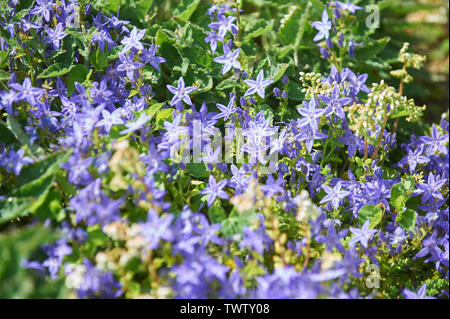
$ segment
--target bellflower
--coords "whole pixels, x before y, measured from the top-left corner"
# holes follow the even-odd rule
[[[233,66],[236,70],[241,68],[239,61],[237,59],[239,55],[240,50],[239,48],[232,52],[229,46],[225,43],[224,42],[223,47],[224,55],[219,57],[214,58],[213,61],[224,65],[222,69],[222,75],[226,74]]]
[[[316,21],[312,23],[312,26],[320,32],[314,37],[313,41],[319,41],[323,39],[328,39],[329,37],[329,32],[332,28],[332,24],[329,20],[328,14],[326,10],[323,10],[322,17],[322,21]]]
[[[189,95],[191,93],[198,89],[199,88],[195,86],[185,87],[185,83],[183,77],[181,76],[178,81],[178,85],[179,86],[175,87],[171,85],[167,85],[167,89],[168,88],[170,92],[174,94],[174,96],[171,101],[171,106],[175,105],[180,102],[183,101],[188,105],[193,105]]]
[[[122,53],[128,52],[132,49],[139,51],[144,49],[144,45],[139,41],[144,37],[146,30],[144,30],[138,31],[136,27],[133,27],[133,28],[129,35],[123,38],[121,42],[124,46],[122,50]]]
[[[245,92],[244,96],[248,96],[257,93],[261,98],[265,98],[265,87],[273,83],[273,80],[269,79],[270,80],[264,80],[264,71],[262,70],[261,69],[257,76],[256,80],[248,79],[250,80],[244,80],[245,83],[251,87]]]
[[[208,198],[208,207],[212,206],[217,197],[224,199],[229,199],[229,195],[223,190],[226,185],[227,185],[228,181],[229,180],[221,180],[221,181],[217,183],[213,175],[209,175],[209,181],[207,187],[200,192],[200,194],[205,195],[209,195]]]
[[[361,228],[358,228],[350,227],[350,232],[354,234],[354,235],[350,241],[349,245],[353,246],[357,243],[360,242],[361,244],[364,248],[368,248],[368,243],[377,232],[377,230],[375,229],[369,229],[370,220],[369,219],[365,221],[365,222]]]

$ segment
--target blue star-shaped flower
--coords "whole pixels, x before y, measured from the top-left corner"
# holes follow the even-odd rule
[[[266,97],[265,96],[265,87],[273,83],[273,80],[264,80],[264,73],[262,69],[258,74],[256,80],[256,81],[251,79],[247,80],[244,80],[245,83],[251,87],[245,92],[244,96],[247,96],[252,95],[256,93],[262,98]]]
[[[171,93],[175,94],[171,101],[171,106],[175,105],[180,102],[183,101],[187,104],[191,106],[192,106],[192,102],[189,96],[189,94],[193,92],[199,88],[195,86],[185,87],[185,83],[183,77],[181,76],[178,81],[178,85],[179,86],[175,87],[171,85],[167,85],[167,87]]]
[[[332,28],[332,24],[329,20],[328,14],[326,10],[324,10],[322,14],[322,21],[313,21],[312,26],[320,32],[314,37],[313,41],[319,41],[323,39],[323,38],[328,39],[329,37],[329,32]]]
[[[239,55],[240,50],[239,48],[232,52],[230,48],[227,44],[224,43],[223,46],[224,55],[214,58],[213,61],[224,65],[222,69],[222,74],[224,75],[225,74],[233,67],[237,69],[240,69],[240,64],[238,60],[237,59]]]
[[[368,244],[377,231],[376,229],[369,229],[370,220],[369,219],[365,221],[365,222],[361,228],[362,229],[358,228],[350,227],[350,231],[355,235],[349,242],[350,246],[354,246],[356,243],[360,242],[363,247],[366,248],[368,247]]]
[[[236,97],[233,93],[228,104],[228,106],[227,106],[220,104],[216,104],[216,106],[220,109],[221,113],[218,114],[213,117],[213,119],[218,120],[216,119],[224,118],[224,121],[227,121],[230,116],[236,111],[235,102]]]

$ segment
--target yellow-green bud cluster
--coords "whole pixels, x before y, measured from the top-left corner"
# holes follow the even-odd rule
[[[305,99],[308,100],[319,95],[328,95],[332,92],[332,87],[326,82],[321,81],[323,77],[320,73],[309,72],[309,73],[300,72],[300,80],[303,87],[302,93],[305,93]]]
[[[358,137],[367,136],[373,142],[376,137],[376,132],[377,126],[382,126],[384,119],[389,111],[388,115],[392,118],[407,116],[406,121],[416,121],[421,117],[426,106],[416,106],[413,100],[399,94],[396,89],[388,85],[382,80],[381,82],[372,84],[371,93],[368,94],[368,98],[365,104],[354,104],[345,108],[350,122],[350,128]]]
[[[402,49],[400,51],[399,61],[406,65],[406,67],[412,67],[416,69],[420,69],[423,65],[423,64],[426,60],[426,56],[424,56],[417,54],[410,53],[406,52],[408,49],[409,45],[406,41],[403,45]]]

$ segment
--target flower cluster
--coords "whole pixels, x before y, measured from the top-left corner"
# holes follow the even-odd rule
[[[449,132],[448,113],[438,124],[405,133],[397,119],[418,120],[424,111],[398,89],[382,82],[370,85],[369,74],[343,65],[348,58],[353,59],[358,45],[346,20],[356,20],[354,13],[362,8],[349,2],[332,1],[319,20],[307,22],[318,32],[311,41],[322,41],[320,51],[331,65],[323,73],[295,70],[301,79],[294,79],[287,62],[250,51],[260,25],[243,24],[246,15],[239,5],[223,3],[211,5],[207,12],[198,12],[204,24],[194,25],[187,21],[198,7],[187,9],[164,27],[143,29],[88,4],[81,6],[77,1],[36,1],[30,8],[19,11],[14,1],[0,11],[1,70],[7,70],[8,79],[0,78],[0,222],[20,223],[29,216],[29,227],[40,221],[60,234],[58,240],[42,245],[41,254],[23,264],[52,280],[63,278],[70,294],[82,298],[364,298],[369,297],[398,298],[448,297],[449,261],[448,252]],[[381,283],[375,292],[367,282],[367,268],[375,266]],[[403,48],[400,54],[406,66],[420,66],[422,58],[406,56]],[[68,16],[80,9],[82,26],[71,24]],[[295,99],[294,85],[300,86],[301,99]],[[340,56],[330,50],[338,45]]]

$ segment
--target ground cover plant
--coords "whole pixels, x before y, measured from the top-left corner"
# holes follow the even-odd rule
[[[0,0],[0,298],[448,298],[449,276],[449,147],[448,99],[438,97],[445,72],[436,71],[448,58],[448,6],[438,1],[329,1],[259,0],[221,1],[103,0],[91,1],[47,0]],[[431,57],[415,52],[417,42],[430,47]],[[427,28],[427,39],[424,43],[413,30]],[[432,23],[425,23],[421,15],[434,14]],[[432,72],[423,66],[432,59]],[[414,20],[402,20],[406,14]]]

